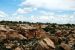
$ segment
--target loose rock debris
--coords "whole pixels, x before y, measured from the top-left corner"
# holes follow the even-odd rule
[[[72,28],[64,28],[64,25],[63,28],[61,27],[58,28],[58,27],[53,28],[51,25],[49,28],[51,30],[46,31],[48,30],[46,30],[48,26],[43,29],[38,27],[38,30],[36,26],[35,28],[31,27],[30,30],[28,26],[27,28],[24,26],[19,25],[21,26],[17,26],[13,27],[12,25],[12,29],[8,26],[5,27],[5,25],[1,25],[0,28],[0,50],[75,50],[75,28],[70,27]],[[49,31],[53,31],[54,29],[54,32],[53,33]]]

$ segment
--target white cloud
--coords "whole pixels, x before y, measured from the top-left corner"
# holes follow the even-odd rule
[[[75,14],[71,15],[68,15],[64,14],[66,15],[53,15],[55,16],[51,15],[47,16],[48,15],[42,16],[44,15],[38,16],[31,16],[29,20],[28,18],[29,21],[34,22],[41,22],[46,23],[47,22],[54,23],[63,24],[70,23],[75,24],[75,16],[74,18]]]
[[[19,8],[17,11],[17,13],[22,13],[20,14],[27,13],[24,9]]]
[[[25,4],[25,6],[34,7],[41,8],[52,9],[56,9],[60,10],[58,9],[65,10],[75,10],[75,0],[26,0],[20,4],[22,5],[20,6],[24,6]]]
[[[38,12],[44,15],[55,15],[55,12],[50,12],[49,10],[49,12],[42,10],[41,10]]]
[[[62,15],[37,15],[39,16],[34,15],[27,17],[29,16],[18,15],[13,17],[13,20],[18,21],[23,21],[36,22],[40,22],[47,23],[45,22],[56,23],[62,24],[69,23],[74,23],[75,25],[75,14],[69,15],[66,14]],[[11,18],[11,20],[12,20],[12,19]]]
[[[16,13],[13,14],[15,18],[13,20],[16,20],[16,21],[43,22],[45,23],[45,22],[50,22],[50,23],[60,23],[60,24],[63,23],[64,24],[64,23],[74,23],[75,22],[75,13],[70,15],[69,14],[63,14],[64,11],[63,10],[75,10],[75,0],[25,0],[24,2],[21,3],[21,5],[22,7],[17,9]],[[29,17],[26,16],[24,16],[25,14],[31,13],[29,14]],[[41,8],[41,9],[44,8],[44,10],[40,10],[38,8]],[[50,11],[48,11],[48,10],[54,10],[50,12]],[[57,10],[57,12],[54,11]],[[58,12],[59,14],[57,14]],[[26,6],[26,7],[25,6]],[[47,11],[46,11],[47,10]],[[66,13],[66,12],[65,13]],[[62,14],[62,15],[61,15]]]
[[[26,14],[32,12],[32,8],[18,8],[17,11],[12,15],[24,14]]]
[[[0,17],[7,17],[8,16],[5,12],[1,11],[0,12]]]

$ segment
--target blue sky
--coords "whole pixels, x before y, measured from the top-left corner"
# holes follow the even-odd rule
[[[4,20],[15,21],[22,21],[37,22],[42,22],[47,23],[45,22],[56,23],[62,24],[69,23],[75,24],[75,0],[0,0],[0,20]]]
[[[19,7],[19,4],[23,1],[19,0],[0,0],[0,10],[4,11],[8,13],[12,13],[16,11]]]

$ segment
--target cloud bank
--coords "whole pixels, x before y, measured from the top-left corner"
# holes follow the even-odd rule
[[[24,1],[19,4],[19,8],[13,13],[10,15],[13,17],[9,18],[9,20],[16,21],[23,21],[36,22],[41,22],[45,23],[48,22],[53,23],[57,23],[61,24],[70,23],[75,24],[75,0],[22,0]]]

